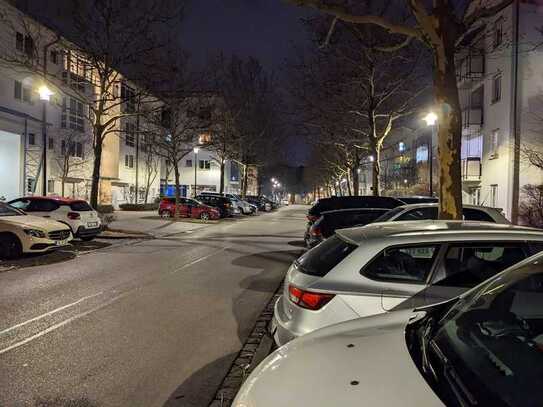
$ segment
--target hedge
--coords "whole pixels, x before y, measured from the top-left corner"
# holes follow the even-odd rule
[[[124,210],[125,211],[145,211],[158,210],[159,205],[158,203],[138,204],[132,204],[129,203],[125,204],[121,204],[119,205],[120,209]]]
[[[114,211],[114,209],[112,205],[98,205],[96,208],[97,212],[101,213],[102,214],[106,214],[113,213]]]

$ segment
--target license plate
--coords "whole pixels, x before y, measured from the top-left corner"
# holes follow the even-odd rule
[[[87,222],[87,227],[90,228],[94,228],[98,226],[98,222],[89,222],[88,224]]]
[[[58,240],[60,241],[55,241],[56,246],[62,246],[66,244],[66,240]]]

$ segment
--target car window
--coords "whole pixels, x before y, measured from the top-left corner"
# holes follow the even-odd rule
[[[434,219],[438,219],[438,207],[424,207],[422,208],[418,208],[410,210],[404,213],[395,219],[395,221],[409,221]]]
[[[9,205],[18,209],[25,210],[26,210],[30,203],[30,200],[26,199],[20,199],[18,200],[10,202]]]
[[[16,209],[13,208],[8,205],[1,203],[0,204],[0,217],[5,216],[17,216],[22,215],[22,213]]]
[[[504,243],[500,242],[486,243],[477,243],[472,242],[465,244],[455,244],[449,246],[445,255],[443,262],[434,279],[434,284],[457,287],[472,287],[526,258],[529,254],[526,246],[523,242],[515,243]]]
[[[81,212],[86,211],[90,211],[94,210],[92,208],[87,202],[83,201],[76,201],[69,204],[71,210],[75,211],[79,211]]]
[[[494,219],[485,212],[481,210],[470,208],[463,208],[463,214],[464,220],[473,221],[478,221],[493,222],[495,223]]]
[[[439,250],[439,245],[419,245],[415,246],[411,246],[387,248],[376,257],[362,270],[362,274],[369,278],[388,281],[400,281],[417,283],[424,282],[431,271]]]
[[[401,213],[406,209],[402,207],[398,207],[398,208],[393,209],[386,212],[382,215],[377,218],[374,222],[386,222]]]
[[[343,240],[336,235],[334,235],[300,257],[297,261],[299,271],[305,274],[321,277],[323,277],[331,270],[348,256],[348,255],[358,247]]]
[[[361,212],[351,211],[346,211],[343,213],[337,213],[333,214],[331,223],[333,227],[338,228],[343,228],[366,225],[372,222],[380,216],[384,212],[380,211],[365,211]]]
[[[59,208],[59,204],[56,202],[52,200],[48,199],[33,199],[28,206],[26,210],[26,211],[31,212],[50,212],[55,210]]]

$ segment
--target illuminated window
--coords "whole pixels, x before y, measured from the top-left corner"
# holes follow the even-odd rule
[[[199,135],[199,139],[198,143],[201,144],[209,144],[211,141],[211,134],[209,133],[203,133]]]

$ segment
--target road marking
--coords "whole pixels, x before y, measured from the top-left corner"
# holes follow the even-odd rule
[[[0,331],[0,335],[4,334],[18,328],[33,322],[54,314],[68,308],[76,305],[91,298],[101,295],[103,292],[98,293],[83,297],[76,301],[65,305],[48,312],[15,325]]]
[[[125,296],[129,294],[135,290],[130,290],[115,297],[110,300],[91,309],[79,314],[73,316],[65,320],[51,326],[25,339],[15,343],[14,344],[0,350],[0,355],[26,344],[59,328],[75,320],[83,317],[101,309],[115,302]]]
[[[213,256],[230,248],[231,247],[224,247],[211,253],[207,255],[201,257],[190,262],[185,264],[179,268],[172,271],[171,270],[171,274],[175,273],[193,265],[205,260]]]

